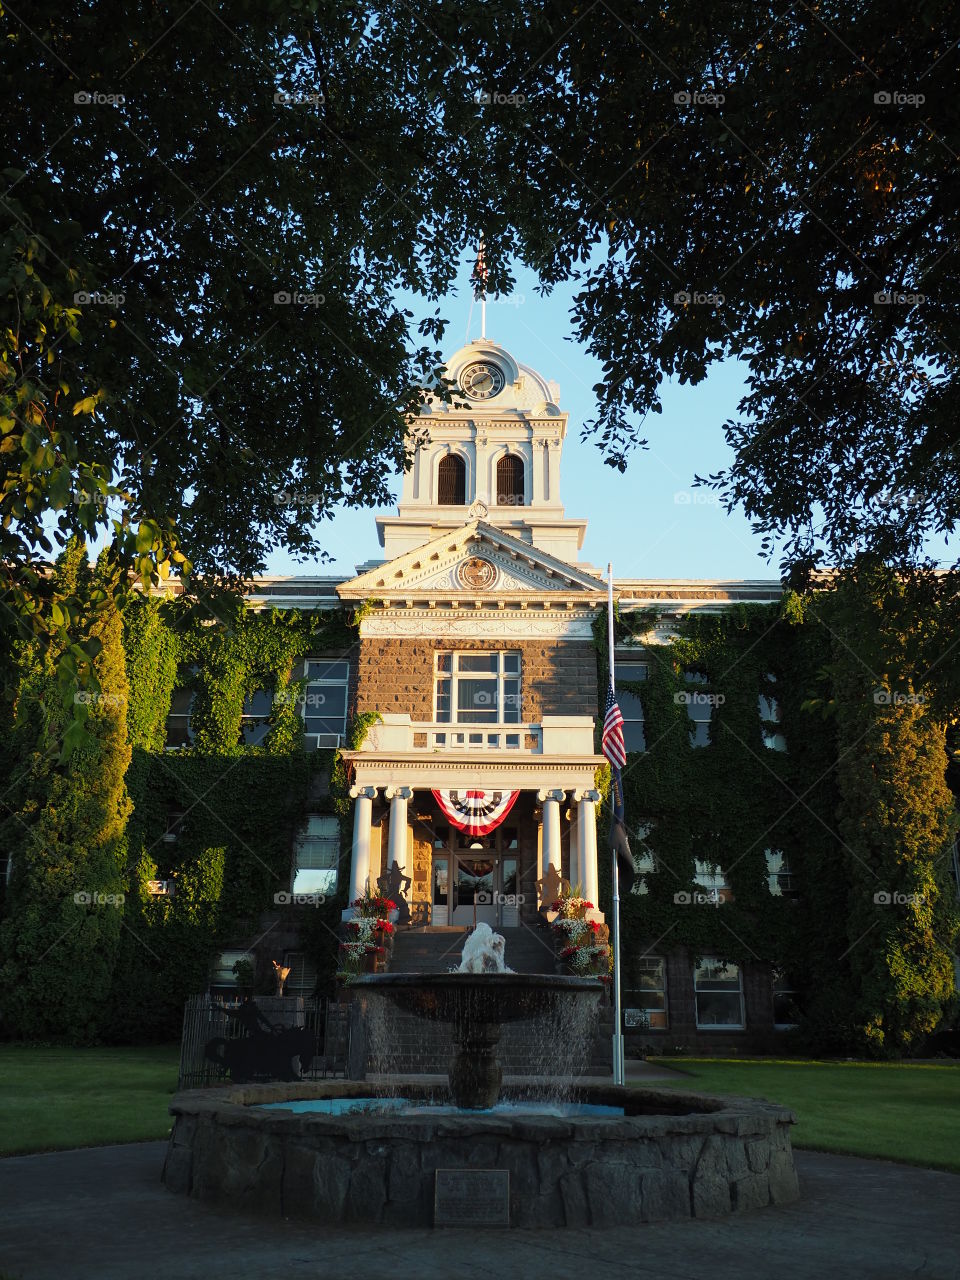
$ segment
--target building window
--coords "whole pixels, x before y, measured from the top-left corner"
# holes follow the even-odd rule
[[[793,873],[784,853],[778,850],[766,849],[765,854],[769,891],[771,895],[795,899],[798,895]]]
[[[784,970],[775,967],[773,974],[774,1027],[778,1030],[786,1030],[794,1028],[798,1025],[800,1016],[798,1004],[799,993],[796,984]]]
[[[684,672],[684,680],[686,684],[695,687],[676,696],[685,703],[690,723],[690,745],[695,748],[708,746],[710,741],[710,725],[716,697],[705,690],[708,680],[707,675],[701,671],[689,669]]]
[[[295,951],[289,951],[284,954],[283,967],[289,968],[290,972],[284,984],[284,995],[289,996],[300,996],[308,998],[314,994],[317,986],[317,971],[315,965],[311,964],[303,952]]]
[[[696,1007],[696,1020],[698,1029],[744,1029],[744,1020],[741,972],[739,966],[722,962],[712,957],[705,957],[694,971],[694,980]]]
[[[664,959],[654,957],[644,957],[635,962],[633,971],[635,986],[627,991],[624,1006],[624,1025],[627,1030],[632,1027],[640,1029],[663,1030],[668,1026]]]
[[[496,477],[497,485],[497,505],[520,506],[524,505],[524,462],[517,454],[505,454],[497,463]]]
[[[194,732],[191,722],[191,717],[196,694],[194,688],[180,687],[173,692],[170,710],[167,717],[165,746],[167,750],[177,750],[191,746],[194,740]]]
[[[440,461],[438,469],[438,505],[450,505],[461,506],[466,504],[466,469],[464,459],[456,454],[447,454]]]
[[[695,872],[694,877],[694,883],[709,894],[713,896],[718,903],[731,898],[730,889],[725,872],[718,864],[706,860],[694,859]]]
[[[625,684],[635,684],[644,682],[648,676],[648,664],[631,660],[618,661],[615,667],[618,703],[624,721],[623,728],[625,745],[628,752],[642,751],[646,750],[643,708],[639,694],[620,687]]]
[[[646,895],[649,891],[646,876],[657,873],[656,860],[653,851],[648,848],[645,842],[653,827],[649,824],[644,824],[636,829],[632,834],[631,845],[631,852],[635,873],[635,879],[631,889],[632,894]]]
[[[240,741],[243,745],[256,746],[263,742],[270,730],[269,720],[273,706],[273,695],[269,690],[259,689],[248,695],[245,699],[241,718]]]
[[[349,663],[344,659],[312,658],[306,661],[304,671],[306,685],[301,704],[306,746],[310,749],[339,747],[345,739],[349,680]]]
[[[210,985],[212,994],[228,997],[233,997],[237,995],[238,977],[234,967],[241,961],[246,961],[252,965],[253,957],[248,951],[240,950],[228,950],[222,952],[215,958],[212,969]]]
[[[520,677],[520,652],[437,652],[435,659],[435,719],[437,723],[502,724],[520,723],[521,714]]]
[[[761,730],[764,747],[773,750],[786,751],[786,739],[780,730],[781,712],[780,702],[771,686],[776,683],[776,676],[771,673],[765,673],[758,698],[758,712],[761,722]]]
[[[292,885],[292,893],[333,895],[337,888],[337,874],[340,855],[340,828],[338,820],[335,816],[310,814],[296,841]]]
[[[185,812],[181,810],[168,810],[166,817],[166,828],[161,839],[166,843],[174,843],[180,838],[182,823],[185,816]]]

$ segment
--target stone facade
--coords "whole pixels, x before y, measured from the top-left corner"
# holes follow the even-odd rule
[[[518,650],[521,654],[521,720],[525,723],[539,723],[543,715],[595,716],[597,712],[597,673],[596,654],[591,641],[579,640],[475,640],[440,636],[419,638],[367,637],[362,641],[358,656],[356,706],[358,712],[405,712],[416,722],[430,722],[434,720],[434,653],[439,650]]]
[[[506,1169],[510,1175],[510,1224],[517,1227],[601,1227],[690,1218],[714,1218],[796,1200],[800,1196],[788,1130],[796,1117],[784,1108],[753,1100],[712,1098],[669,1091],[590,1088],[588,1101],[627,1108],[623,1118],[483,1115],[409,1116],[350,1115],[341,1117],[257,1109],[255,1104],[309,1097],[369,1096],[369,1085],[331,1084],[250,1086],[180,1095],[169,1108],[175,1119],[162,1177],[168,1190],[249,1212],[307,1219],[325,1225],[432,1227],[436,1169]]]

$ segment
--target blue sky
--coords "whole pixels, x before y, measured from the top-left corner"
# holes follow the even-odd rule
[[[692,488],[693,473],[708,474],[727,465],[732,455],[723,438],[722,423],[734,414],[743,386],[742,369],[733,361],[718,365],[699,387],[672,385],[665,388],[663,414],[649,416],[644,428],[651,447],[633,454],[625,475],[604,464],[595,443],[580,441],[580,428],[596,412],[592,386],[601,379],[601,366],[572,337],[570,308],[575,286],[559,287],[546,299],[535,292],[536,275],[520,269],[514,293],[508,299],[487,301],[487,335],[508,349],[515,358],[560,384],[560,407],[570,414],[561,470],[561,494],[567,515],[590,521],[580,559],[603,568],[612,559],[615,577],[694,578],[778,578],[778,562],[768,563],[760,555],[760,542],[741,513],[726,514],[711,492]],[[323,546],[335,558],[331,565],[300,564],[280,551],[269,558],[268,573],[352,574],[357,563],[382,556],[374,522],[375,510],[343,510],[323,524]],[[449,294],[443,311],[450,322],[444,344],[445,354],[452,354],[467,338],[480,336],[480,306],[474,304],[469,334],[467,328],[471,312],[470,261],[463,262],[455,294]],[[408,296],[400,301],[419,316],[433,310]],[[392,487],[396,496],[400,482],[397,476]]]

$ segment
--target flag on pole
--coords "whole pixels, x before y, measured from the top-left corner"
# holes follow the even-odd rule
[[[608,691],[602,738],[602,750],[611,765],[612,783],[612,817],[610,831],[610,845],[616,856],[619,881],[624,894],[630,892],[635,878],[635,870],[624,820],[624,802],[621,769],[626,762],[626,751],[623,730],[623,720],[612,684]]]
[[[488,270],[485,257],[485,249],[483,239],[481,239],[478,250],[478,254],[474,270],[475,292],[474,297],[485,298],[488,275]]]

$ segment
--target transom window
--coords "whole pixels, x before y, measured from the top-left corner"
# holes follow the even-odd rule
[[[337,891],[337,871],[340,853],[340,832],[339,821],[335,816],[310,814],[296,841],[292,885],[292,893],[311,893],[331,895]]]
[[[624,1028],[662,1030],[668,1027],[664,959],[656,957],[641,957],[633,966],[635,986],[627,991],[624,1010]]]
[[[704,957],[694,971],[697,1027],[701,1029],[742,1029],[744,1025],[742,978],[739,966],[732,964],[724,964],[721,960],[711,957]]]
[[[326,748],[339,746],[345,738],[349,680],[349,662],[338,658],[311,658],[306,661],[304,672],[306,683],[301,706],[307,748]]]
[[[519,723],[521,718],[520,678],[520,653],[512,651],[500,652],[451,652],[437,652],[435,659],[435,722],[440,723],[483,724],[504,724]]]

